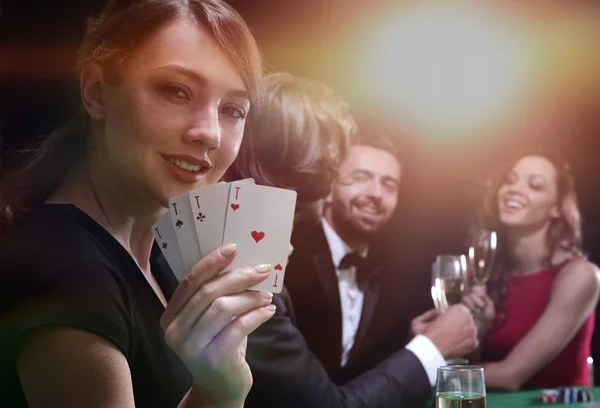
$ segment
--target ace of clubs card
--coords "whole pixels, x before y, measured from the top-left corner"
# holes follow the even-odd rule
[[[227,211],[227,206],[230,190],[230,183],[218,183],[201,187],[197,189],[190,191],[189,196],[197,238],[202,255],[205,256],[222,245]],[[254,183],[254,179],[245,179],[238,182]]]
[[[189,198],[189,192],[184,194],[174,197],[169,200],[169,212],[173,228],[175,232],[186,274],[189,273],[192,268],[202,257],[202,255],[195,229],[191,205]]]

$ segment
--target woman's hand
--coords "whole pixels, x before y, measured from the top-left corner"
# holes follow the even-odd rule
[[[237,269],[218,275],[233,260],[236,247],[231,244],[217,249],[199,261],[179,285],[161,317],[161,325],[165,333],[165,340],[184,362],[194,379],[194,385],[189,396],[196,403],[212,406],[242,406],[252,384],[252,376],[245,359],[247,336],[274,314],[275,306],[271,305],[272,295],[265,292],[247,291],[248,288],[259,283],[269,276],[270,265],[264,265]]]
[[[479,330],[479,333],[482,334],[491,327],[495,316],[495,307],[493,301],[487,294],[487,289],[485,285],[475,285],[470,288],[468,294],[463,295],[463,302],[471,311]]]

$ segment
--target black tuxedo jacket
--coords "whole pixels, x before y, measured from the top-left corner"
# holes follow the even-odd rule
[[[322,290],[323,284],[307,287],[305,293],[297,292],[295,297],[291,299],[286,287],[280,295],[275,295],[273,302],[277,307],[276,314],[248,337],[247,360],[253,373],[254,383],[246,402],[246,408],[291,407],[322,408],[329,407],[368,407],[372,408],[397,407],[417,408],[423,406],[430,396],[431,388],[424,368],[413,353],[402,348],[394,352],[381,361],[381,357],[362,357],[361,347],[368,350],[370,334],[369,322],[377,308],[376,296],[368,299],[366,291],[363,309],[364,326],[362,317],[355,344],[347,368],[352,374],[342,373],[339,369],[341,354],[341,310],[337,325],[333,327],[335,318],[330,312],[335,296],[327,289],[332,289],[330,280]],[[295,312],[296,301],[306,312],[309,304],[324,304],[323,310],[312,308],[314,318],[325,331],[319,334],[317,328],[307,332],[305,337],[299,328],[300,324]],[[300,256],[307,248],[297,244],[288,265],[297,264],[286,270],[285,282],[287,287],[290,272],[300,276],[303,267],[292,258]],[[332,264],[330,256],[315,254],[314,259],[318,265]],[[315,347],[314,351],[323,355],[320,359],[310,348]],[[337,290],[335,274],[331,272],[335,284],[333,288]],[[319,275],[313,273],[312,279],[320,280]],[[310,321],[310,315],[306,315],[305,322]],[[318,241],[306,240],[314,245]],[[339,293],[336,302],[339,308]],[[289,281],[295,285],[295,278]]]
[[[387,299],[381,293],[381,280],[383,273],[381,264],[369,259],[367,270],[364,279],[358,283],[364,294],[362,313],[354,344],[349,354],[347,364],[341,367],[342,341],[342,313],[337,278],[329,246],[320,222],[318,225],[296,229],[292,239],[294,250],[287,264],[285,282],[293,303],[298,328],[302,333],[311,351],[320,359],[329,375],[337,382],[344,382],[372,367],[397,348],[388,329],[392,327],[392,322],[387,320],[383,309]]]

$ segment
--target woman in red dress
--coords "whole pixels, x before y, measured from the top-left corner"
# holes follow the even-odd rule
[[[600,290],[599,269],[582,255],[580,217],[572,177],[567,165],[554,157],[536,154],[519,157],[497,183],[492,183],[490,193],[485,201],[481,227],[498,231],[498,248],[491,277],[486,285],[473,286],[463,302],[474,311],[481,335],[481,355],[485,373],[487,387],[502,390],[580,385],[589,386],[589,375],[587,363],[594,326],[595,309]]]

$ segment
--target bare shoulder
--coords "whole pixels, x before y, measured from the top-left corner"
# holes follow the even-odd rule
[[[577,279],[585,279],[592,283],[596,281],[600,282],[600,270],[597,265],[582,257],[569,262],[563,267],[559,273],[559,276],[577,276]]]
[[[18,372],[23,390],[31,407],[53,406],[70,407],[82,406],[91,407],[134,407],[133,390],[128,363],[122,352],[111,342],[98,335],[79,329],[67,327],[51,327],[32,330],[26,337],[18,357]]]
[[[569,296],[582,297],[587,299],[596,297],[600,291],[600,270],[598,266],[584,258],[579,258],[568,263],[562,268],[558,274],[555,284],[555,288],[560,288],[566,292]]]

